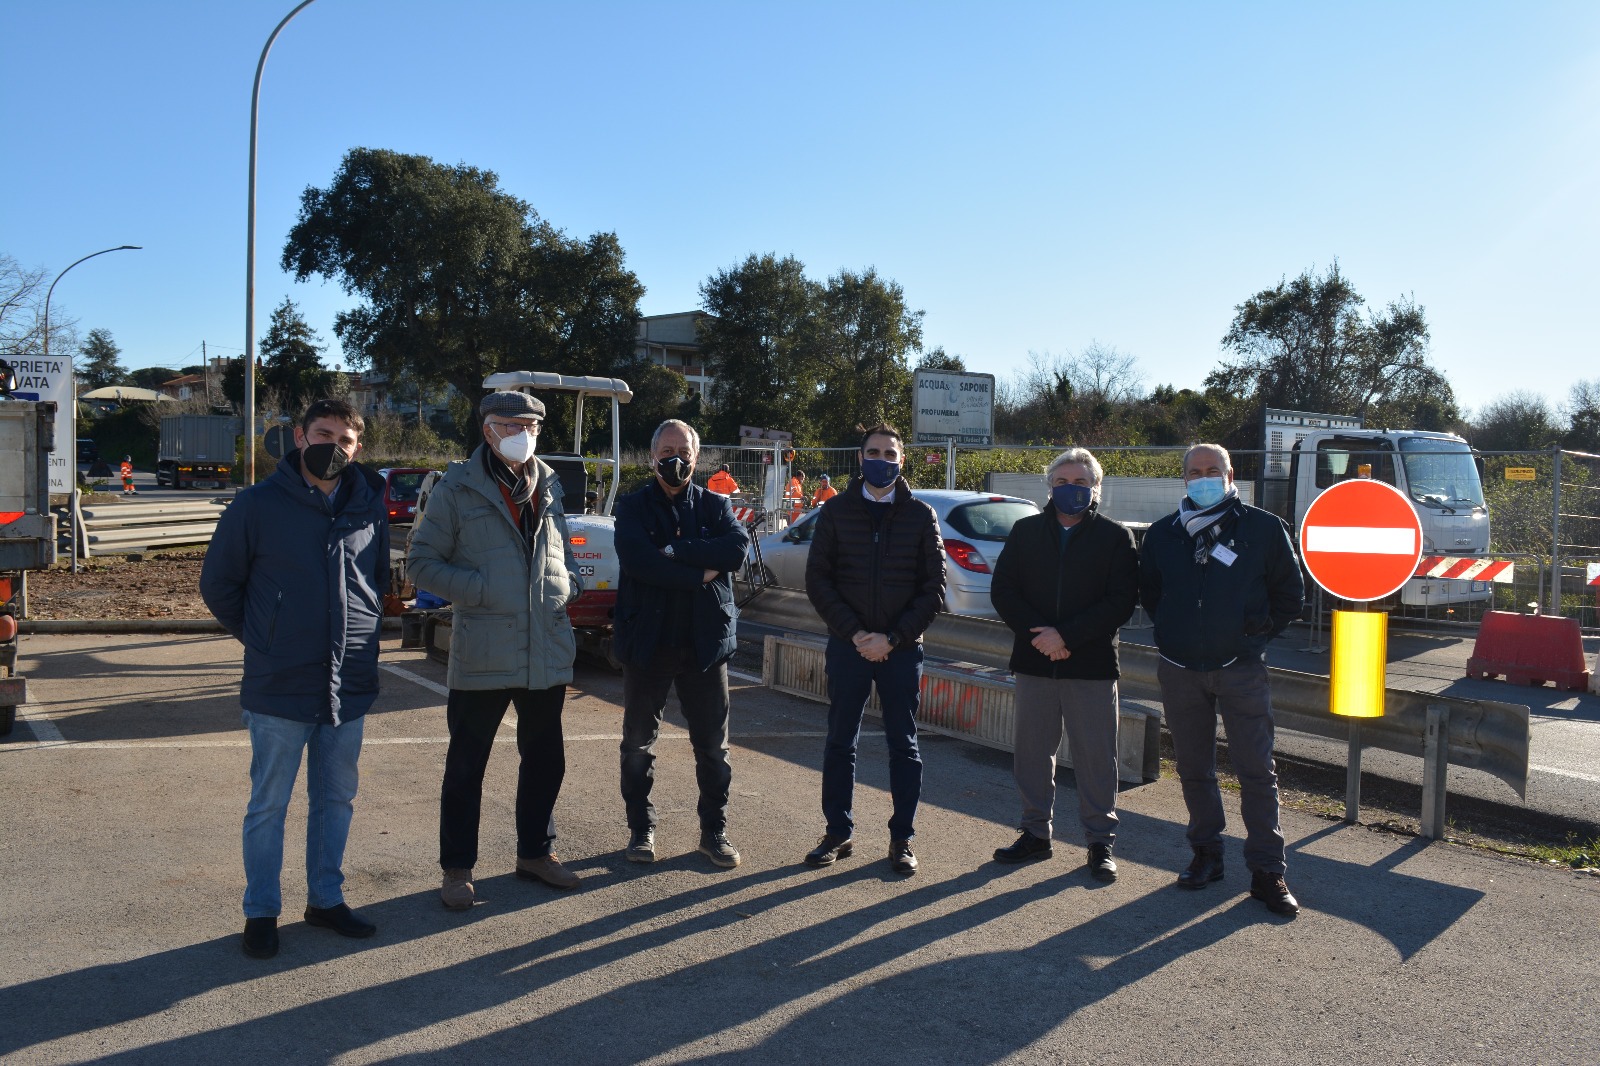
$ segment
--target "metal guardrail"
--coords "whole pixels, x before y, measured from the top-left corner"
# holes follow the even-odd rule
[[[965,739],[1005,751],[1012,751],[1015,719],[1014,684],[1010,673],[982,668],[930,663],[924,667],[917,725],[929,731]],[[822,702],[828,701],[824,640],[816,636],[766,636],[762,684],[774,690]],[[1121,705],[1118,736],[1119,780],[1140,785],[1160,778],[1160,716],[1136,704]],[[1064,736],[1056,755],[1058,765],[1071,766],[1069,744]],[[877,691],[872,692],[866,713],[879,718]]]
[[[1424,759],[1422,834],[1436,839],[1443,834],[1447,766],[1455,765],[1490,773],[1526,799],[1530,738],[1528,706],[1386,689],[1384,718],[1359,720],[1359,744]],[[1274,714],[1279,728],[1337,740],[1349,739],[1354,721],[1329,712],[1327,677],[1269,666]],[[1009,629],[996,621],[945,614],[938,616],[924,637],[925,648],[930,655],[1005,670],[1014,640]],[[750,621],[801,634],[819,634],[825,628],[803,592],[770,587],[743,609],[742,615]],[[1159,656],[1153,647],[1124,643],[1119,646],[1123,689],[1159,692],[1156,672]]]
[[[128,503],[120,501],[83,507],[81,511],[84,556],[122,554],[160,547],[205,544],[212,539],[219,516],[228,504],[228,499],[203,501],[160,503]]]

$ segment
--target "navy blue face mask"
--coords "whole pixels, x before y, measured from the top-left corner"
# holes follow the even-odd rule
[[[1093,490],[1089,487],[1069,483],[1051,487],[1051,499],[1055,508],[1059,513],[1069,516],[1080,514],[1089,507],[1093,499]]]
[[[876,488],[886,488],[893,484],[900,474],[901,467],[898,463],[876,458],[865,458],[862,463],[863,475],[866,482]]]

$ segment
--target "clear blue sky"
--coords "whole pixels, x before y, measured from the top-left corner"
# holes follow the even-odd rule
[[[1005,378],[1033,351],[1076,352],[1096,339],[1137,357],[1146,383],[1199,387],[1238,303],[1264,286],[1335,260],[1373,305],[1412,293],[1432,324],[1432,353],[1469,409],[1519,387],[1560,400],[1577,377],[1599,377],[1600,3],[1163,3],[525,3],[508,0],[316,0],[281,34],[268,63],[261,110],[257,325],[289,294],[340,357],[330,324],[349,299],[333,285],[293,283],[276,265],[303,188],[328,184],[347,148],[380,147],[484,167],[571,235],[614,229],[646,291],[646,314],[694,309],[702,279],[754,252],[794,253],[815,276],[871,265],[899,282],[925,318],[925,339]],[[88,328],[109,328],[132,366],[197,363],[202,339],[226,354],[243,348],[248,102],[258,51],[293,0],[11,2],[0,20],[0,250],[53,273],[87,252],[123,243],[145,246],[82,264],[57,287],[56,302]]]

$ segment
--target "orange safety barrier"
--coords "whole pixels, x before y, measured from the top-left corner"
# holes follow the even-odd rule
[[[1512,612],[1490,611],[1483,618],[1473,652],[1467,663],[1465,676],[1488,679],[1503,675],[1508,683],[1541,686],[1549,681],[1568,692],[1587,690],[1590,675],[1585,663],[1580,626],[1576,618],[1542,615],[1525,615]]]

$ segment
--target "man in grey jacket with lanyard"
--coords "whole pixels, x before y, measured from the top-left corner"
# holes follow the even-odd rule
[[[577,647],[565,607],[581,590],[569,543],[559,476],[533,454],[545,411],[541,401],[522,392],[491,392],[480,403],[484,441],[467,460],[453,463],[434,491],[413,537],[408,572],[417,585],[453,601],[447,718],[450,737],[442,787],[440,828],[441,900],[448,909],[467,910],[476,902],[471,872],[477,861],[482,782],[494,739],[509,703],[517,706],[519,767],[516,803],[517,876],[569,891],[581,883],[551,851],[555,836],[553,811],[565,771],[561,714]]]

